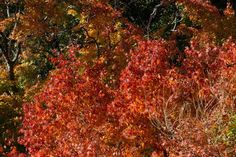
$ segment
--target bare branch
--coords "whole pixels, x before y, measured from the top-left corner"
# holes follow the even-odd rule
[[[85,31],[87,37],[92,40],[92,42],[96,45],[97,51],[97,57],[101,56],[100,55],[100,48],[99,44],[95,38],[90,36],[87,30],[83,27],[80,28],[84,31]]]
[[[7,17],[8,19],[10,17],[10,13],[9,2],[8,0],[5,0],[6,9]]]
[[[146,30],[147,28],[147,36],[149,40],[149,38],[150,28],[152,20],[155,18],[156,14],[158,8],[163,5],[163,0],[162,2],[154,7],[153,11],[150,15],[147,27]]]
[[[12,61],[14,64],[15,64],[19,57],[19,55],[21,52],[21,43],[18,43],[17,47],[18,47],[16,51],[15,49],[16,53]]]
[[[177,24],[183,20],[183,18],[181,15],[181,19],[178,20],[179,15],[180,17],[178,10],[175,14],[175,17],[171,24],[174,24],[173,29],[172,27],[171,31],[176,31]]]

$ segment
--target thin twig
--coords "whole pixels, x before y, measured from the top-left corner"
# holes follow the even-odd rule
[[[150,36],[149,32],[150,34],[150,28],[152,20],[155,18],[157,11],[158,8],[163,5],[163,0],[162,2],[154,7],[153,11],[150,15],[147,27],[146,30],[147,28],[147,36],[148,40]]]

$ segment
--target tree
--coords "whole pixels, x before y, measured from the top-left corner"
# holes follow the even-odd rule
[[[17,39],[23,42],[24,51],[20,58],[21,65],[15,67],[17,81],[37,76],[39,72],[37,67],[45,68],[42,62],[50,62],[54,69],[50,72],[42,86],[31,87],[34,83],[23,86],[25,93],[23,105],[24,116],[21,130],[11,138],[12,133],[7,124],[13,124],[17,123],[16,130],[21,120],[19,111],[10,113],[3,107],[0,122],[6,129],[1,132],[11,140],[1,140],[0,152],[13,150],[9,155],[19,154],[14,147],[17,137],[22,134],[18,142],[25,146],[29,155],[36,156],[154,156],[220,156],[233,154],[234,149],[235,93],[236,79],[235,75],[236,61],[235,31],[233,22],[235,18],[229,8],[225,12],[225,16],[221,16],[216,8],[207,1],[197,0],[159,1],[117,1],[103,0],[61,1],[57,0],[47,1],[28,1],[24,2],[24,14],[19,18],[21,22],[13,39]],[[18,96],[11,91],[7,93],[1,88],[11,88],[11,86],[0,84],[1,97],[5,103],[1,103],[1,107],[6,104],[17,104],[7,100],[10,95]],[[145,13],[141,20],[134,14],[134,10],[144,10]],[[161,35],[167,21],[168,28],[166,36]],[[147,28],[153,29],[158,22],[161,28],[147,32]],[[156,17],[155,13],[162,14],[163,18]],[[160,6],[161,10],[157,10]]]
[[[15,80],[14,68],[18,59],[19,55],[21,52],[21,43],[18,41],[12,38],[12,36],[16,28],[20,21],[20,17],[19,17],[22,11],[21,8],[23,2],[17,1],[1,1],[1,3],[4,3],[6,8],[4,9],[3,9],[6,13],[6,14],[3,21],[0,22],[2,23],[0,24],[5,25],[5,30],[3,30],[0,34],[1,45],[0,46],[0,52],[6,64],[8,75],[9,80]]]
[[[189,116],[195,119],[200,119],[206,117],[207,112],[212,113],[219,104],[232,105],[233,96],[221,97],[222,89],[229,85],[235,86],[233,82],[227,85],[221,81],[229,82],[234,75],[235,66],[228,66],[233,64],[235,56],[234,51],[236,46],[229,40],[221,47],[210,45],[203,47],[199,47],[198,41],[193,41],[191,47],[185,50],[188,57],[183,61],[183,67],[170,66],[169,58],[174,51],[178,51],[175,47],[171,47],[169,43],[163,40],[149,41],[140,41],[137,48],[132,52],[130,62],[121,74],[119,88],[115,89],[110,88],[102,81],[103,69],[100,64],[96,64],[90,65],[80,59],[78,54],[81,53],[79,47],[72,47],[66,56],[62,55],[51,60],[58,66],[40,93],[34,97],[34,101],[24,104],[25,117],[24,118],[22,132],[24,135],[20,142],[28,148],[30,154],[42,156],[49,155],[60,155],[64,156],[83,155],[103,155],[108,156],[116,154],[116,156],[127,156],[132,154],[136,156],[149,155],[158,151],[167,152],[175,155],[181,150],[185,150],[183,155],[204,155],[211,156],[218,153],[218,149],[226,150],[218,145],[211,146],[207,141],[212,140],[202,128],[202,124],[198,122],[189,120]],[[192,132],[189,125],[198,130],[199,135],[190,140],[187,128]],[[233,87],[226,87],[231,90],[229,93],[233,93]],[[178,140],[184,135],[183,141]],[[182,143],[184,140],[189,146]],[[211,123],[208,125],[215,125]]]
[[[40,87],[38,82],[43,80],[47,76],[48,72],[52,67],[47,60],[47,57],[52,49],[59,48],[54,36],[58,36],[58,34],[54,35],[51,33],[55,28],[60,27],[58,25],[52,28],[49,28],[49,24],[54,25],[51,21],[55,21],[58,17],[51,16],[47,26],[49,31],[51,30],[49,37],[43,38],[43,42],[40,43],[41,45],[46,42],[51,46],[45,45],[44,49],[36,44],[35,44],[40,38],[38,34],[48,32],[39,26],[41,16],[36,16],[41,14],[41,10],[30,10],[35,8],[29,5],[29,3],[41,8],[39,9],[45,10],[48,6],[42,6],[43,1],[35,1],[1,0],[0,4],[0,66],[1,70],[0,75],[0,121],[1,125],[0,132],[0,148],[3,152],[0,153],[5,155],[10,151],[15,149],[21,152],[25,152],[24,146],[20,145],[17,141],[19,134],[18,130],[21,124],[22,118],[22,102],[30,99],[31,93]],[[62,5],[60,9],[55,5],[49,4],[53,7],[55,6],[58,8],[52,13],[57,13],[64,9],[64,14],[67,15],[66,9]],[[30,26],[39,28],[29,30],[27,26],[28,22],[32,22]],[[62,46],[65,48],[68,41],[64,41]],[[29,17],[34,18],[34,22],[27,20]],[[34,11],[38,11],[35,15]],[[34,46],[30,45],[34,42]],[[65,19],[69,16],[66,16]]]

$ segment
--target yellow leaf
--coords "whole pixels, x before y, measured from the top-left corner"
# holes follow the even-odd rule
[[[78,14],[76,10],[73,9],[69,9],[67,12],[68,15],[76,16]]]

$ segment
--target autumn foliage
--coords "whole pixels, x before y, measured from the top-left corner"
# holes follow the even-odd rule
[[[192,46],[186,50],[186,57],[182,61],[184,66],[178,67],[170,64],[170,58],[173,54],[169,53],[174,51],[167,42],[161,40],[153,41],[140,41],[137,48],[131,52],[131,59],[127,66],[121,73],[119,89],[113,90],[106,86],[101,77],[104,70],[97,64],[90,66],[76,58],[76,54],[80,54],[80,48],[75,48],[71,49],[66,56],[61,56],[53,60],[58,67],[53,73],[41,92],[35,97],[33,102],[24,105],[24,110],[25,114],[22,131],[24,138],[20,140],[28,149],[30,154],[35,155],[41,155],[76,156],[81,155],[89,156],[104,155],[127,156],[131,154],[135,156],[139,156],[163,149],[160,142],[165,138],[170,137],[176,138],[178,133],[175,127],[182,121],[173,122],[181,115],[179,108],[188,111],[187,107],[190,107],[190,113],[199,118],[204,116],[202,112],[212,112],[218,103],[223,103],[227,106],[233,105],[229,97],[223,102],[219,102],[220,95],[225,89],[230,90],[230,93],[235,92],[233,88],[228,87],[224,82],[228,82],[235,78],[234,75],[235,67],[230,66],[235,58],[235,45],[230,41],[226,42],[221,48],[211,45],[204,47],[198,47],[198,44],[192,43]],[[194,148],[190,148],[186,153],[198,154]],[[210,153],[202,152],[209,155],[213,155]],[[183,114],[181,118],[186,118]],[[186,104],[186,108],[182,107]]]
[[[152,157],[199,156],[205,157],[216,156],[235,156],[235,128],[236,120],[235,116],[236,74],[236,51],[234,22],[236,18],[227,13],[234,9],[233,1],[221,10],[217,5],[209,1],[194,0],[158,1],[158,5],[151,6],[155,3],[144,2],[136,3],[133,9],[142,8],[152,12],[150,16],[158,15],[148,20],[149,12],[139,19],[133,15],[128,6],[132,6],[133,1],[124,1],[120,3],[110,0],[89,0],[75,1],[71,0],[67,2],[51,1],[27,1],[23,4],[25,14],[18,15],[21,22],[13,37],[22,42],[24,51],[20,54],[19,61],[14,64],[15,80],[11,80],[12,86],[5,84],[0,91],[1,97],[4,101],[0,103],[1,109],[11,103],[19,105],[15,115],[9,115],[7,110],[0,117],[4,117],[4,128],[8,117],[10,124],[16,125],[14,129],[9,127],[2,131],[6,137],[0,144],[0,155],[11,156],[34,156],[38,157],[51,156],[82,156],[94,157],[98,156],[137,157],[148,156]],[[154,10],[161,7],[160,12]],[[147,27],[143,21],[149,23]],[[26,149],[19,150],[20,146]],[[21,34],[24,29],[26,34]],[[209,19],[215,16],[215,20]],[[165,16],[170,13],[169,17]],[[10,108],[9,112],[14,109]]]

